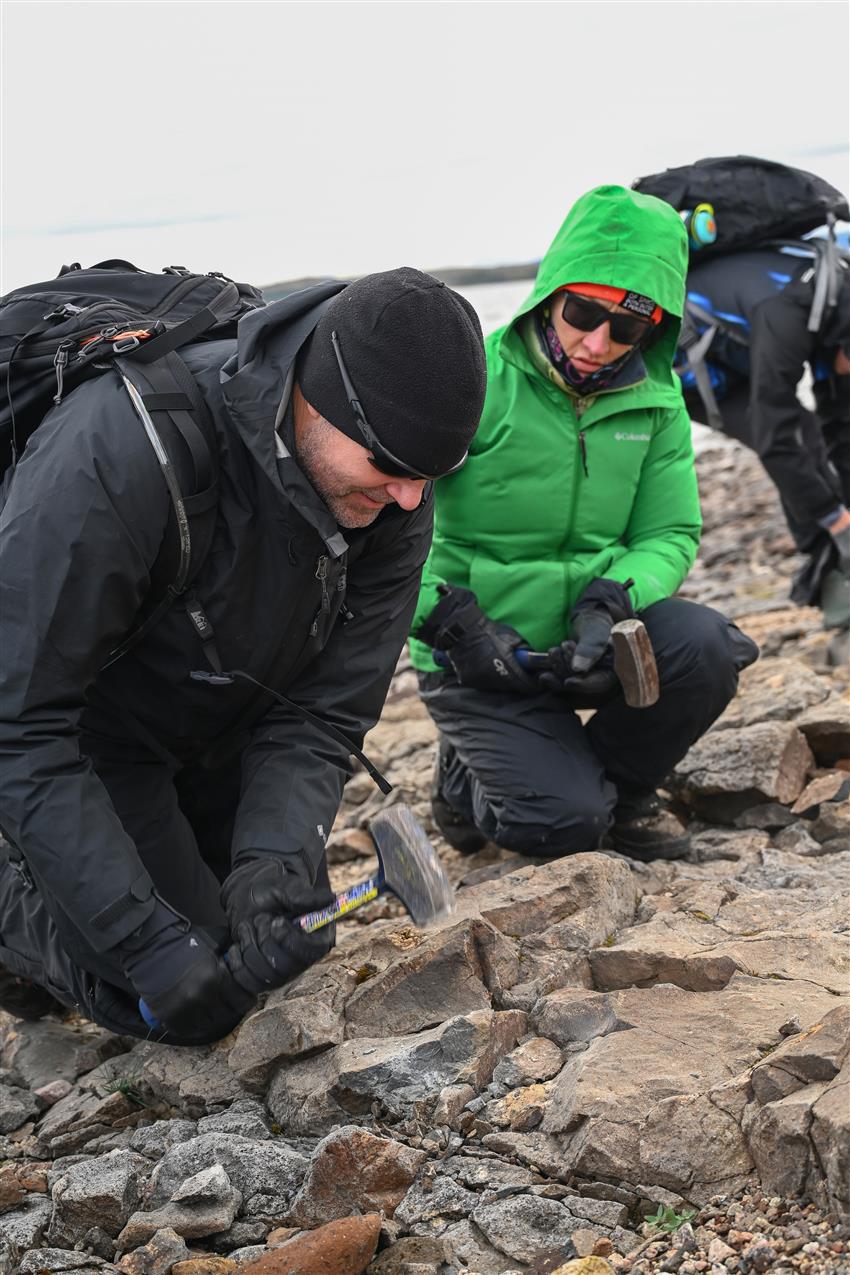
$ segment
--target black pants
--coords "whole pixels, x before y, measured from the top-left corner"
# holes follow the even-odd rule
[[[548,693],[533,696],[479,691],[459,685],[452,676],[440,673],[420,675],[420,694],[438,728],[448,761],[441,783],[442,794],[450,805],[499,845],[526,855],[556,855],[596,849],[611,822],[617,800],[633,800],[654,790],[735,695],[739,671],[757,658],[757,646],[718,612],[680,599],[667,599],[640,613],[654,647],[661,688],[660,700],[650,708],[632,709],[621,698],[599,709],[586,727],[560,697]]]
[[[818,473],[835,492],[837,506],[840,501],[850,506],[850,393],[846,383],[850,378],[841,376],[815,382],[816,412],[811,413],[798,404],[797,409],[801,439]],[[800,605],[818,605],[823,578],[835,564],[837,556],[832,537],[812,518],[803,519],[795,514],[781,488],[776,486],[788,528],[797,548],[808,560],[794,578],[791,593],[792,600]],[[729,388],[719,404],[725,433],[758,453],[758,447],[752,426],[750,382],[729,372]],[[685,394],[686,407],[693,420],[704,421],[707,413],[699,393],[689,389]]]
[[[130,834],[159,894],[178,911],[218,940],[226,937],[226,918],[219,901],[220,882],[229,871],[231,841],[240,788],[240,758],[214,771],[197,767],[175,768],[132,741],[83,736],[83,747],[93,762],[126,831]],[[71,923],[55,899],[45,896],[35,885],[15,847],[0,853],[0,965],[47,988],[58,1000],[113,1031],[145,1037],[150,1033],[137,1011],[137,997],[125,977],[116,951],[94,952]]]

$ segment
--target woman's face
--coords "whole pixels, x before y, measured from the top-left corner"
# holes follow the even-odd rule
[[[565,354],[580,374],[589,375],[601,367],[614,362],[633,347],[627,344],[612,341],[608,321],[590,331],[584,331],[567,323],[562,314],[566,293],[558,292],[550,297],[552,322]],[[608,300],[588,297],[589,301],[613,313],[630,314],[624,308]],[[579,296],[584,294],[574,292]]]

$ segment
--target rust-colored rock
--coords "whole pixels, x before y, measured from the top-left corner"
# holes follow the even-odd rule
[[[372,1213],[368,1215],[339,1219],[295,1238],[239,1268],[239,1275],[362,1275],[375,1253],[381,1226],[381,1214]],[[174,1267],[175,1275],[201,1275],[201,1272],[184,1272]]]
[[[408,1190],[426,1154],[390,1139],[378,1137],[356,1126],[345,1126],[326,1137],[316,1149],[306,1178],[293,1204],[291,1218],[302,1226],[309,1227],[350,1216],[352,1208],[382,1212],[390,1218]]]

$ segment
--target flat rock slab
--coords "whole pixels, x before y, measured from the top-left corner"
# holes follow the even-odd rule
[[[596,949],[589,957],[595,986],[602,989],[670,983],[692,991],[709,991],[726,987],[735,972],[792,980],[806,980],[841,995],[850,988],[850,935],[847,931],[847,917],[850,913],[850,893],[842,893],[830,902],[809,907],[797,900],[779,899],[784,915],[771,925],[771,902],[764,902],[762,918],[752,915],[761,909],[745,903],[736,909],[720,907],[713,922],[688,912],[661,912],[646,923],[625,931],[611,947]]]
[[[570,1057],[554,1082],[540,1131],[560,1140],[564,1167],[585,1176],[611,1177],[626,1182],[654,1182],[680,1192],[700,1190],[700,1184],[728,1182],[748,1173],[752,1163],[740,1125],[744,1103],[737,1085],[745,1071],[781,1042],[780,1027],[794,1015],[807,1027],[835,1005],[835,997],[811,984],[734,974],[723,990],[698,993],[667,985],[605,993],[580,992],[571,1003],[568,993],[555,993],[541,1003],[537,1026],[559,1031],[562,1046],[573,1029],[588,1043],[587,1049]],[[717,1099],[717,1090],[732,1085],[732,1092]]]

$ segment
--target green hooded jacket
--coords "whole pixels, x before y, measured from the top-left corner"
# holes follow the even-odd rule
[[[435,528],[413,624],[413,633],[438,602],[437,584],[447,582],[472,589],[486,614],[517,629],[535,649],[547,649],[570,635],[569,613],[585,587],[596,577],[635,581],[629,595],[638,610],[674,594],[696,558],[701,524],[690,424],[672,362],[683,309],[688,255],[686,232],[676,211],[665,202],[614,185],[592,189],[573,206],[541,263],[533,291],[510,322],[487,338],[488,387],[482,419],[463,470],[436,483]],[[581,281],[625,288],[652,297],[667,313],[657,340],[644,352],[636,351],[607,388],[582,397],[562,379],[541,348],[532,311],[560,286]],[[411,639],[414,667],[435,670],[429,646]]]

